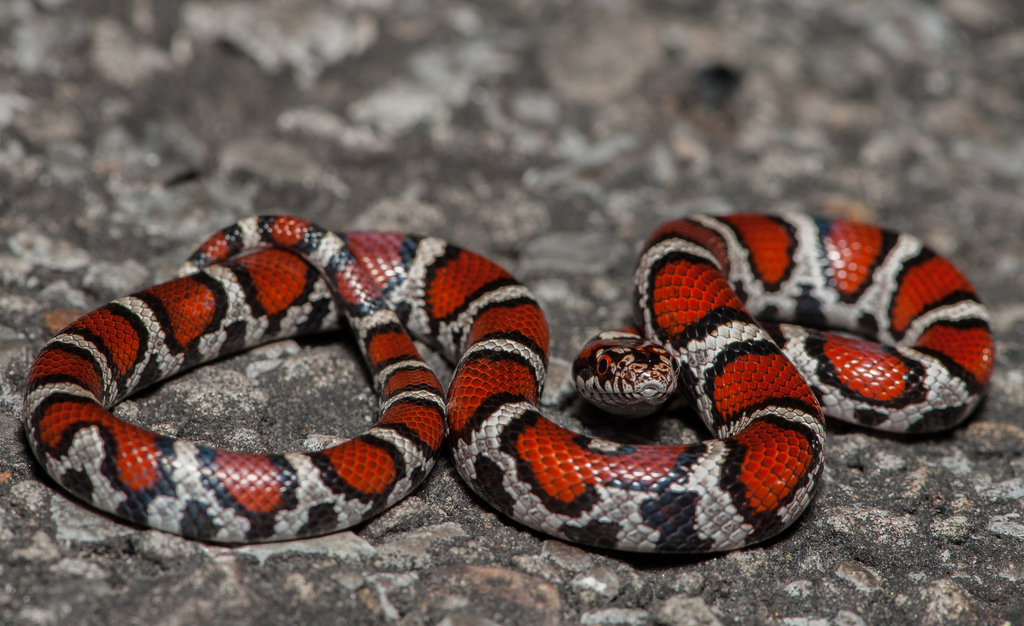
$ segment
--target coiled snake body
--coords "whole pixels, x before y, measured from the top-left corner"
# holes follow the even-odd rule
[[[665,224],[648,239],[635,274],[637,320],[644,336],[662,345],[677,361],[679,384],[717,439],[686,445],[622,445],[569,432],[543,417],[538,405],[548,359],[548,326],[536,301],[526,288],[489,260],[435,238],[383,233],[333,233],[294,217],[247,218],[212,237],[186,264],[186,276],[112,302],[73,323],[43,347],[28,376],[24,412],[29,444],[48,473],[67,490],[94,506],[133,521],[194,538],[223,542],[251,542],[310,536],[352,526],[402,499],[429,473],[446,434],[457,469],[473,490],[496,508],[533,529],[576,542],[625,550],[698,552],[739,548],[774,535],[798,518],[810,501],[823,468],[825,436],[822,414],[892,431],[925,432],[953,427],[975,407],[990,376],[994,353],[987,313],[963,275],[912,237],[860,224],[792,216],[739,215],[717,218],[698,216]],[[380,421],[366,433],[339,446],[308,454],[257,455],[223,451],[153,433],[115,418],[108,409],[135,391],[197,364],[268,340],[336,327],[341,313],[350,319],[380,396]],[[421,359],[406,331],[441,350],[457,367],[447,394]],[[795,322],[859,332],[884,345],[785,324],[763,329],[751,317]]]

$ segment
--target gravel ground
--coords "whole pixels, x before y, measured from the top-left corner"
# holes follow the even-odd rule
[[[728,2],[654,1],[240,0],[220,3],[171,0],[2,0],[0,9],[0,624],[352,623],[445,626],[596,624],[620,625],[765,624],[808,626],[875,624],[1022,624],[1024,604],[1024,182],[1024,4],[1012,0]],[[438,235],[493,257],[534,288],[552,323],[555,366],[563,366],[590,334],[626,321],[633,253],[656,223],[691,212],[807,211],[870,221],[917,234],[964,269],[992,309],[999,358],[989,398],[969,423],[943,436],[901,438],[830,423],[826,477],[813,505],[793,528],[767,544],[725,555],[652,557],[581,548],[545,538],[498,516],[462,484],[447,457],[412,497],[355,530],[306,541],[229,549],[133,527],[69,500],[43,473],[27,448],[20,420],[21,389],[33,354],[65,323],[115,297],[164,279],[212,231],[253,213],[291,213],[336,228],[402,229]],[[324,435],[357,434],[372,420],[377,404],[351,340],[341,335],[279,342],[175,378],[122,404],[118,414],[164,432],[249,452],[306,449]],[[553,416],[579,430],[629,440],[669,441],[705,436],[686,409],[616,435],[560,386],[557,374],[549,394]]]

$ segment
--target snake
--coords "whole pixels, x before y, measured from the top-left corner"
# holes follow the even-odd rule
[[[43,347],[27,376],[23,413],[28,444],[46,472],[66,491],[94,507],[132,522],[200,540],[231,544],[317,536],[357,525],[402,500],[426,478],[445,445],[467,486],[498,511],[540,533],[594,547],[646,552],[713,552],[742,548],[776,535],[803,515],[821,480],[826,450],[825,415],[880,430],[920,433],[951,429],[969,415],[983,397],[995,357],[988,312],[963,274],[913,236],[855,222],[790,215],[689,216],[658,227],[642,248],[634,275],[635,327],[602,335],[580,353],[572,373],[584,395],[611,409],[646,399],[645,414],[675,394],[688,399],[714,438],[688,444],[622,444],[569,431],[544,416],[540,401],[549,359],[549,326],[535,296],[508,272],[485,257],[435,237],[383,232],[332,232],[299,217],[247,217],[213,235],[186,261],[178,278],[113,301],[70,324]],[[272,340],[337,328],[348,320],[380,399],[378,422],[359,436],[323,450],[280,454],[254,454],[221,450],[148,430],[115,415],[117,403],[137,391],[202,363]],[[455,365],[447,391],[417,351],[416,340],[436,350]]]

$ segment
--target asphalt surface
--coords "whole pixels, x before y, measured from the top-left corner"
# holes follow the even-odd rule
[[[455,626],[558,624],[780,624],[1024,624],[1024,4],[1012,0],[703,2],[354,0],[236,2],[4,0],[0,10],[0,624],[338,623]],[[500,517],[467,489],[446,456],[418,491],[390,511],[350,531],[311,540],[234,549],[199,543],[123,523],[71,500],[44,473],[27,448],[20,420],[22,387],[33,355],[62,325],[114,298],[165,279],[208,235],[246,215],[288,212],[336,229],[393,229],[437,235],[490,256],[524,280],[538,295],[552,324],[555,365],[564,365],[591,334],[629,320],[628,283],[637,246],[659,222],[692,213],[797,211],[863,220],[914,233],[963,269],[991,309],[999,355],[988,399],[969,422],[943,436],[901,438],[830,422],[826,476],[811,507],[794,527],[766,544],[728,554],[654,557],[583,548],[552,540]],[[323,436],[352,436],[370,424],[377,405],[356,349],[344,332],[311,339],[282,341],[184,374],[124,402],[117,413],[162,432],[241,451],[308,450]],[[632,442],[692,440],[707,436],[687,409],[672,409],[645,424],[616,431],[562,387],[555,367],[551,416],[581,431]]]

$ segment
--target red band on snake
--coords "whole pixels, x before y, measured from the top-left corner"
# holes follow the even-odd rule
[[[721,218],[695,217],[663,225],[647,241],[635,277],[637,317],[644,335],[668,348],[679,364],[679,383],[717,439],[689,445],[623,445],[571,433],[544,418],[538,405],[548,358],[548,328],[532,294],[495,263],[435,238],[376,233],[333,234],[300,219],[281,217],[249,218],[216,234],[185,265],[190,275],[118,300],[76,321],[45,346],[29,374],[25,404],[27,438],[44,467],[67,490],[95,506],[140,523],[192,537],[229,543],[312,536],[351,526],[397,502],[423,479],[435,460],[445,429],[457,469],[473,490],[502,512],[541,532],[577,542],[626,550],[696,552],[733,549],[761,541],[796,521],[810,501],[823,468],[825,437],[822,413],[887,430],[922,432],[952,427],[974,409],[990,377],[994,351],[986,311],[963,275],[912,237],[850,222],[740,215]],[[381,420],[370,431],[342,445],[312,454],[252,455],[215,450],[145,431],[115,418],[107,409],[134,391],[206,360],[272,339],[334,327],[340,309],[351,321],[381,397]],[[406,331],[441,350],[457,367],[445,401],[441,386],[416,353]],[[887,346],[785,324],[764,330],[750,316],[856,331]],[[272,249],[232,258],[267,245]]]

